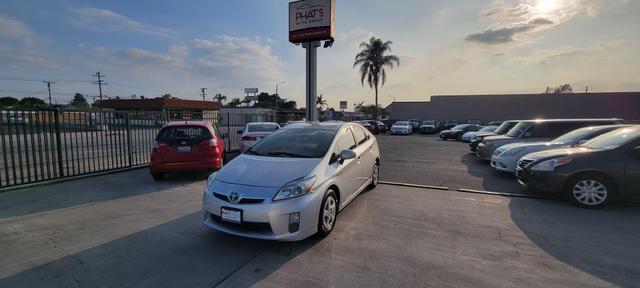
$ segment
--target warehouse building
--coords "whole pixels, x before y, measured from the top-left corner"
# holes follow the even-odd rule
[[[471,120],[486,123],[492,121],[515,119],[558,118],[622,118],[626,120],[640,120],[640,92],[606,92],[602,93],[542,94],[512,94],[490,95],[462,95],[432,96],[431,101],[421,102],[394,102],[385,108],[389,118],[397,120],[404,119],[439,120],[439,121],[454,120],[462,123]]]

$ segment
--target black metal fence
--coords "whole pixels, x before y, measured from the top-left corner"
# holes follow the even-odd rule
[[[0,188],[102,172],[148,164],[156,133],[166,124],[173,121],[199,120],[212,122],[225,137],[225,152],[231,152],[238,149],[238,145],[241,135],[237,133],[249,122],[266,121],[274,121],[274,114],[255,114],[211,113],[143,111],[94,111],[36,110],[0,110]],[[299,120],[297,116],[292,116],[290,121]]]

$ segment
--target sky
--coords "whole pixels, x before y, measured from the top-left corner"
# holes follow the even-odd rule
[[[588,87],[591,92],[616,91],[640,91],[640,1],[634,0],[402,0],[336,0],[336,39],[333,47],[318,50],[318,90],[332,107],[338,108],[339,101],[346,100],[351,110],[357,102],[374,103],[373,90],[361,84],[359,75],[352,65],[360,43],[374,36],[392,42],[392,53],[400,57],[400,66],[388,72],[388,80],[379,92],[379,103],[384,106],[394,101],[427,101],[431,95],[489,94],[496,93],[540,93],[547,87],[570,83],[578,92]],[[281,97],[297,101],[299,107],[304,107],[305,71],[304,49],[288,42],[288,0],[181,1],[156,0],[144,1],[0,0],[0,96],[48,98],[44,80],[57,82],[52,85],[54,102],[68,103],[76,91],[93,98],[98,94],[98,86],[91,84],[95,72],[102,72],[108,83],[103,89],[105,96],[126,98],[133,94],[154,97],[167,93],[186,99],[201,99],[200,88],[207,87],[208,98],[219,92],[230,98],[245,96],[242,89],[255,87],[264,92],[274,93],[276,83]]]

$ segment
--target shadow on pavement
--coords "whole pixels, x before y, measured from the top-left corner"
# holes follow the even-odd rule
[[[509,173],[498,171],[491,167],[487,161],[480,160],[477,156],[470,153],[467,153],[461,157],[461,161],[467,168],[469,175],[483,179],[482,180],[482,186],[485,191],[531,195],[534,194],[518,183],[514,175]]]
[[[566,202],[556,201],[527,201],[526,199],[512,198],[509,205],[512,220],[527,236],[534,243],[540,248],[557,259],[580,270],[621,287],[637,287],[640,283],[640,216],[640,210],[636,207],[627,207],[619,205],[612,205],[604,209],[596,210],[584,209],[575,207]]]
[[[304,241],[293,243],[264,241],[232,236],[209,229],[202,225],[198,212],[128,236],[60,259],[19,273],[0,280],[0,287],[191,287],[213,287],[221,283],[235,272],[240,270],[256,259],[259,266],[254,267],[249,271],[242,271],[241,284],[236,280],[232,286],[250,286],[276,271],[284,264],[317,242],[315,237]]]
[[[146,168],[70,181],[55,184],[39,186],[0,193],[0,219],[17,216],[21,216],[30,214],[74,206],[93,202],[102,201],[150,193],[159,192],[200,181],[205,181],[208,176],[207,172],[197,173],[177,173],[167,174],[164,181],[154,181]]]

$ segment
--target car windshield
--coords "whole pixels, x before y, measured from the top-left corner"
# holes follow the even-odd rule
[[[486,126],[488,127],[483,127],[483,128],[478,131],[480,132],[492,132],[496,130],[497,126]]]
[[[422,125],[433,125],[436,123],[433,121],[424,121],[423,120]]]
[[[259,142],[245,153],[255,155],[275,157],[310,158],[320,158],[324,156],[332,142],[336,131],[329,129],[305,129],[296,128],[292,129],[284,129],[277,132]]]
[[[455,131],[459,131],[463,130],[467,127],[471,125],[469,124],[461,124],[463,125],[458,125],[452,128],[451,130]]]
[[[618,129],[608,133],[603,134],[588,141],[581,145],[581,147],[586,147],[591,149],[600,150],[606,150],[615,149],[619,147],[632,141],[634,141],[640,137],[640,127],[635,127],[631,128],[624,128]]]
[[[552,140],[551,141],[551,142],[556,143],[573,143],[577,142],[586,138],[590,135],[594,133],[595,129],[594,127],[588,127],[584,128],[578,129],[562,135]]]
[[[515,122],[504,122],[494,131],[493,132],[499,135],[501,135],[506,133],[517,123]]]
[[[273,123],[265,123],[263,124],[249,124],[248,127],[247,132],[270,132],[274,131],[278,128],[277,124]]]
[[[517,137],[522,134],[522,132],[526,131],[529,127],[531,124],[531,122],[520,122],[517,124],[507,132],[506,136],[513,137]]]
[[[396,122],[392,125],[395,126],[408,126],[409,124],[409,122],[405,121],[400,121]]]

